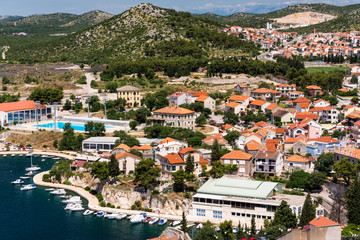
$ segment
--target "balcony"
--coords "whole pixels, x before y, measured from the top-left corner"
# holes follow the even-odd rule
[[[276,166],[276,162],[256,162],[256,165],[259,166]]]

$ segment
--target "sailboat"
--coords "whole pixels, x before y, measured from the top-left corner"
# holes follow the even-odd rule
[[[41,169],[41,168],[32,164],[32,154],[31,156],[31,167],[26,168],[25,170],[28,171],[37,171]]]

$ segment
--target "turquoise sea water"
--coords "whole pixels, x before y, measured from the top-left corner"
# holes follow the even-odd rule
[[[74,130],[79,131],[85,131],[85,124],[79,123],[71,123],[71,126]],[[54,127],[54,123],[49,123],[45,124],[39,124],[39,127],[45,128],[49,128],[53,129]],[[65,125],[65,122],[57,122],[56,125],[57,129],[63,129]],[[110,126],[105,126],[106,130],[108,128],[114,128]],[[32,125],[35,127],[38,125]]]
[[[33,190],[25,191],[20,191],[20,186],[15,186],[9,183],[24,175],[25,171],[24,169],[30,165],[30,159],[25,157],[0,157],[0,185],[2,188],[0,192],[0,240],[16,240],[29,239],[40,240],[44,239],[59,240],[66,240],[70,239],[79,240],[113,240],[117,239],[122,240],[142,240],[159,236],[166,226],[151,225],[142,223],[132,224],[126,219],[118,221],[99,218],[92,216],[83,216],[81,212],[70,212],[63,209],[65,205],[61,203],[61,199],[46,192],[45,188],[39,187]],[[50,169],[55,160],[48,159],[44,162],[40,162],[41,158],[33,158],[33,164],[38,165],[42,168],[42,171]],[[84,199],[83,207],[87,205]],[[24,180],[26,184],[31,180]]]

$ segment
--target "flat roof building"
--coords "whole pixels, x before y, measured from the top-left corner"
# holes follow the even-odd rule
[[[232,176],[225,176],[219,179],[209,179],[197,192],[193,197],[192,202],[192,207],[189,214],[205,220],[209,220],[212,222],[220,222],[224,219],[231,220],[235,223],[250,224],[251,218],[254,216],[257,226],[260,227],[263,223],[264,219],[273,219],[275,211],[280,204],[282,200],[287,201],[295,214],[300,215],[305,196],[286,195],[282,194],[282,183],[250,180]]]
[[[100,152],[98,151],[111,152],[115,147],[115,141],[119,139],[118,137],[90,137],[92,138],[85,139],[82,143],[82,151],[87,152]]]

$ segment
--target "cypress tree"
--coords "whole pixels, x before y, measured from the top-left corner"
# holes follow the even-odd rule
[[[299,225],[302,227],[309,224],[310,221],[314,219],[316,215],[315,213],[315,209],[311,199],[310,193],[309,192],[305,200],[302,208],[302,212],[300,217],[300,221]]]
[[[188,230],[187,224],[187,220],[184,211],[182,214],[182,219],[180,225],[181,223],[180,228],[180,230],[184,232],[187,232]]]
[[[115,155],[111,155],[109,165],[108,163],[109,171],[109,176],[113,177],[114,178],[120,174],[119,164],[115,157]]]
[[[288,229],[289,228],[296,228],[297,224],[297,220],[296,216],[292,211],[289,205],[286,201],[282,201],[280,205],[276,210],[276,211],[274,215],[273,225],[280,225],[284,226]]]
[[[207,221],[196,235],[194,239],[195,240],[216,240],[219,238],[214,226],[213,225],[210,221]]]
[[[216,138],[214,142],[213,142],[211,155],[211,159],[212,161],[216,161],[220,159],[221,155],[220,150],[220,146],[217,139]]]
[[[347,210],[348,223],[351,223],[356,225],[360,225],[360,210],[359,206],[360,192],[360,184],[358,180],[355,180],[349,187],[346,193],[346,202],[348,209]]]
[[[186,162],[185,171],[187,174],[191,174],[193,173],[195,168],[194,161],[194,157],[190,154],[189,154],[186,159]]]
[[[255,235],[256,233],[256,225],[254,216],[252,216],[251,223],[251,230],[250,228],[251,235]]]

